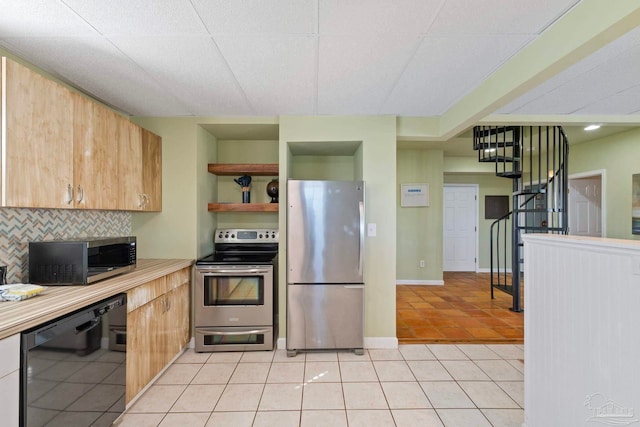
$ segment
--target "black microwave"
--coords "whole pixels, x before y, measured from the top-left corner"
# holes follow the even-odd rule
[[[116,237],[76,238],[72,239],[29,242],[29,282],[36,284],[63,285],[86,285],[119,274],[133,270],[136,265],[136,236],[127,236],[125,237]]]

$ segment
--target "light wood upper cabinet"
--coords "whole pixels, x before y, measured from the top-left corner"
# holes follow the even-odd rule
[[[162,211],[162,138],[143,128],[142,131],[142,189],[143,193],[146,197],[147,203],[145,207],[146,211]]]
[[[121,133],[119,141],[118,156],[120,187],[118,207],[124,210],[151,211],[161,211],[161,138],[154,134],[128,121],[121,124]]]
[[[6,108],[2,112],[2,123],[6,137],[2,142],[2,154],[4,167],[2,171],[2,206],[45,208],[74,208],[73,168],[73,101],[71,91],[56,83],[9,59],[2,58],[3,104]]]
[[[0,206],[39,208],[56,208],[140,210],[161,211],[161,138],[98,103],[86,98],[10,59],[1,57],[0,92],[0,125],[5,136],[1,141]]]
[[[80,95],[74,94],[74,171],[75,207],[90,209],[114,209],[118,193],[117,153],[118,143],[118,129],[117,125],[118,115],[114,112]]]
[[[118,143],[118,169],[119,187],[118,208],[124,210],[142,210],[144,205],[142,194],[142,136],[140,128],[128,120],[122,119],[119,123],[119,131],[120,135]]]

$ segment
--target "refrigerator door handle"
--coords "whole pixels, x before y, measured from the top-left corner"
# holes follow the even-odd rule
[[[359,207],[360,231],[359,254],[359,263],[358,270],[360,275],[364,280],[363,273],[364,251],[365,222],[364,213],[364,202],[359,200]]]

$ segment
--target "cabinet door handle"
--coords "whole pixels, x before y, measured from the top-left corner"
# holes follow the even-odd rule
[[[82,202],[84,197],[84,192],[81,186],[79,185],[78,184],[77,201],[78,203]]]
[[[67,198],[66,202],[67,204],[71,204],[73,202],[74,198],[74,190],[71,184],[68,184],[67,191]]]

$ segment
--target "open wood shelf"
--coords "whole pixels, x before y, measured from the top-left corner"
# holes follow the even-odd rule
[[[278,212],[279,208],[279,203],[208,203],[208,210],[211,212]]]
[[[220,176],[243,175],[243,174],[259,176],[278,176],[279,172],[279,168],[278,164],[242,164],[236,163],[230,164],[220,163],[208,164],[208,172]]]

